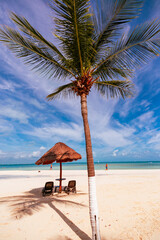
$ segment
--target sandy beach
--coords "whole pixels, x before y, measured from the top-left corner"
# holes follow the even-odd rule
[[[65,186],[69,180],[75,179],[77,183],[77,194],[72,194],[68,195],[64,193],[43,197],[42,198],[41,191],[46,181],[54,181],[55,186],[59,183],[55,180],[59,175],[59,171],[55,170],[44,170],[42,171],[0,171],[0,240],[31,240],[35,239],[44,240],[75,240],[82,239],[91,240],[91,234],[88,205],[88,199],[87,172],[83,170],[71,171],[67,170],[63,171],[63,175],[66,179],[63,183]],[[100,227],[102,240],[160,240],[160,170],[96,170],[97,196],[98,200]]]

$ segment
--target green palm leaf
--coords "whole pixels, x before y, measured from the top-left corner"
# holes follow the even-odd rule
[[[123,27],[125,23],[127,23],[138,16],[141,10],[143,2],[143,0],[129,0],[107,1],[109,2],[107,5],[106,1],[100,1],[100,2],[97,0],[98,4],[97,3],[96,11],[93,15],[94,22],[95,28],[95,41],[94,45],[95,53],[97,52],[98,53],[94,55],[96,59],[92,58],[92,62],[94,61],[101,56],[108,45],[113,42],[119,33],[118,31]],[[99,7],[99,6],[101,2],[102,7]]]
[[[0,41],[3,41],[12,52],[16,54],[16,56],[23,59],[25,63],[30,65],[34,67],[31,68],[34,69],[45,75],[47,74],[49,77],[53,76],[61,78],[62,77],[71,76],[73,77],[74,75],[69,69],[65,67],[65,64],[57,62],[56,55],[54,58],[53,54],[53,50],[51,53],[47,47],[36,44],[38,43],[34,41],[33,40],[21,35],[19,32],[7,26],[3,28],[5,29],[0,29]]]
[[[61,97],[61,96],[65,97],[69,97],[71,95],[75,96],[75,94],[73,90],[72,91],[72,87],[75,85],[72,83],[68,83],[70,84],[66,84],[59,87],[52,93],[47,96],[47,99],[50,100]]]
[[[126,97],[130,97],[134,95],[134,86],[132,82],[127,80],[123,81],[117,80],[114,80],[110,81],[97,81],[94,83],[94,87],[103,95],[107,96],[107,98],[109,97],[113,98],[118,97],[122,97],[124,100]]]
[[[90,63],[88,60],[91,52],[92,46],[92,40],[93,24],[91,21],[91,15],[89,12],[89,0],[62,0],[64,1],[56,0],[52,0],[51,8],[53,9],[56,14],[55,20],[56,26],[55,25],[56,32],[56,36],[59,40],[65,54],[69,59],[72,59],[72,63],[77,70],[78,70],[79,74],[83,74],[83,68],[90,67]]]
[[[128,75],[127,71],[129,71],[126,69],[133,69],[139,67],[143,64],[148,62],[153,57],[158,55],[160,51],[160,40],[159,36],[160,30],[160,20],[156,20],[149,23],[141,24],[143,25],[138,26],[130,32],[127,36],[123,35],[122,37],[116,44],[113,48],[112,47],[107,55],[106,53],[106,57],[100,61],[94,69],[93,70],[95,76],[100,75],[102,79],[103,79],[108,76],[108,71],[114,67],[119,68],[117,69],[122,69],[127,72],[125,73]]]
[[[39,45],[44,46],[42,45],[46,46],[53,51],[52,54],[56,55],[54,56],[59,56],[59,59],[66,63],[67,66],[67,61],[65,57],[63,55],[57,48],[54,44],[46,40],[31,24],[23,17],[19,16],[12,12],[11,13],[11,18],[16,24],[23,33],[30,39],[34,40]]]

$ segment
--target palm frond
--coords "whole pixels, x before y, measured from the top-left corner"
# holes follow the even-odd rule
[[[63,54],[60,52],[54,44],[48,41],[27,21],[27,19],[21,16],[16,15],[15,13],[11,12],[11,17],[10,17],[14,23],[18,26],[21,31],[27,35],[27,37],[32,37],[43,43],[50,48],[58,55],[62,58],[64,58]]]
[[[38,45],[43,45],[43,44],[49,48],[53,51],[54,55],[58,55],[60,59],[64,61],[65,62],[67,62],[66,58],[63,55],[54,44],[48,41],[27,21],[27,19],[21,16],[16,15],[15,13],[11,12],[10,15],[11,20],[17,25],[20,30],[21,31],[29,38],[31,38],[35,41],[33,42],[37,42]]]
[[[95,27],[95,44],[94,42],[95,55],[93,59],[92,57],[92,62],[95,62],[97,58],[99,58],[104,51],[109,44],[110,43],[114,40],[115,42],[115,37],[119,34],[119,30],[123,27],[125,23],[127,23],[138,16],[141,11],[142,6],[143,4],[143,0],[116,0],[106,1],[108,2],[102,0],[100,1],[97,0],[98,3],[96,8],[96,12],[94,12],[93,16],[95,17],[93,18]]]
[[[129,77],[130,78],[134,76],[134,69],[128,67],[127,62],[126,64],[125,59],[121,58],[123,59],[119,59],[119,61],[113,60],[108,61],[106,65],[105,64],[102,66],[96,71],[91,74],[95,77],[101,77],[99,78],[103,81],[108,81],[114,79],[118,79],[125,78],[125,79]]]
[[[55,11],[53,12],[56,13],[55,22],[56,37],[60,40],[60,43],[67,58],[74,60],[72,63],[77,70],[78,70],[79,74],[83,74],[83,68],[90,66],[90,62],[88,61],[92,46],[92,39],[93,25],[91,19],[91,15],[89,12],[89,0],[52,0],[51,8]]]
[[[133,69],[141,66],[141,65],[146,63],[152,58],[160,53],[160,40],[159,36],[160,30],[160,20],[154,20],[154,21],[147,23],[138,26],[130,32],[127,36],[123,35],[121,39],[118,41],[114,47],[110,49],[109,53],[106,55],[105,59],[102,59],[93,70],[95,76],[100,75],[104,80],[104,75],[108,75],[107,71],[115,66],[119,69]]]
[[[76,69],[73,69],[72,66],[71,62],[67,59],[65,57],[62,52],[60,52],[58,48],[51,42],[46,40],[31,24],[27,21],[27,19],[21,16],[16,15],[15,13],[11,12],[11,18],[13,22],[17,25],[20,30],[21,31],[30,39],[35,42],[36,42],[37,45],[43,47],[43,46],[48,47],[48,52],[50,49],[50,54],[57,58],[57,59],[59,62],[63,62],[68,69],[71,69],[76,75]]]
[[[4,43],[17,57],[22,58],[23,58],[24,62],[25,63],[31,65],[33,69],[38,71],[42,74],[48,75],[48,77],[52,77],[53,76],[61,78],[62,77],[71,76],[73,77],[74,75],[69,69],[65,67],[65,63],[64,65],[63,62],[59,63],[56,58],[57,57],[54,58],[50,51],[49,52],[48,47],[42,46],[37,44],[37,43],[26,37],[21,35],[19,32],[7,26],[3,28],[5,29],[0,29],[0,41],[4,42]]]
[[[66,84],[59,87],[52,93],[47,96],[46,98],[49,100],[50,100],[61,97],[61,96],[65,97],[69,97],[70,95],[75,96],[75,93],[72,89],[72,87],[75,85],[72,83],[68,83],[70,84]]]
[[[134,86],[132,82],[127,80],[123,81],[117,80],[114,80],[110,81],[97,81],[94,83],[94,87],[104,96],[107,96],[107,98],[112,97],[110,98],[121,97],[124,99],[127,97],[132,97],[134,94]]]

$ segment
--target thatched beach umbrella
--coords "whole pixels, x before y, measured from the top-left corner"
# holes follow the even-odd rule
[[[62,185],[62,163],[65,162],[71,162],[75,160],[81,159],[82,158],[81,155],[65,144],[61,142],[58,142],[37,161],[36,162],[35,164],[40,165],[40,164],[44,165],[53,163],[54,162],[60,163],[60,178],[59,191],[61,191]]]

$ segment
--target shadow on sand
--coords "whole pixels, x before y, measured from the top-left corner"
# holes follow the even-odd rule
[[[0,199],[0,203],[4,202],[9,204],[12,210],[12,216],[17,219],[21,218],[27,215],[32,215],[36,211],[38,211],[46,205],[50,206],[50,208],[56,212],[63,220],[75,233],[80,239],[84,240],[91,240],[91,238],[77,226],[67,217],[66,217],[64,213],[57,208],[54,204],[56,202],[65,204],[70,205],[74,205],[72,204],[82,207],[87,207],[86,205],[72,201],[64,199],[65,196],[66,198],[66,193],[57,194],[45,197],[42,197],[41,190],[42,192],[42,188],[38,188],[34,189],[30,190],[32,191],[27,192],[23,195],[7,197],[4,197]],[[75,195],[86,195],[86,193],[83,193],[79,192]],[[71,239],[66,236],[66,237],[62,239],[69,240]]]

